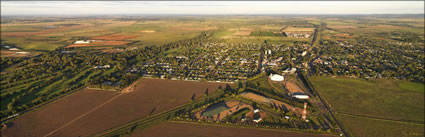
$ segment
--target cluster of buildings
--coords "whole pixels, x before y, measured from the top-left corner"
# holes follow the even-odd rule
[[[103,40],[78,40],[73,43],[75,44],[89,44],[93,42],[101,41]]]
[[[95,69],[107,69],[111,67],[110,65],[101,65],[97,66],[94,66]]]
[[[151,77],[186,80],[202,80],[220,82],[232,82],[240,80],[244,80],[262,71],[269,69],[276,69],[280,74],[287,73],[295,73],[300,66],[301,63],[291,63],[297,65],[292,65],[288,62],[295,62],[300,60],[303,56],[307,56],[310,54],[303,48],[299,48],[291,46],[275,45],[268,45],[251,43],[247,44],[228,44],[216,42],[211,42],[189,48],[182,48],[175,52],[165,52],[165,54],[161,54],[157,57],[153,58],[127,69],[127,72],[135,73],[139,73],[146,77]]]
[[[312,35],[309,33],[304,33],[296,32],[298,33],[292,32],[283,32],[285,36],[286,34],[287,37],[302,38],[310,38]]]
[[[204,80],[222,82],[231,82],[248,78],[256,73],[259,64],[260,50],[261,45],[249,44],[236,44],[238,45],[211,42],[195,48],[196,49],[185,49],[185,51],[164,55],[161,57],[147,61],[142,63],[138,70],[146,77],[156,77],[189,80]]]

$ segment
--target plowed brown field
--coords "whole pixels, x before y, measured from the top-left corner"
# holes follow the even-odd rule
[[[78,92],[57,101],[39,110],[36,110],[20,117],[13,121],[13,125],[2,132],[1,135],[5,137],[41,137],[52,131],[82,114],[99,105],[113,97],[119,94],[118,93],[105,91],[84,89],[84,90]]]
[[[89,136],[103,131],[110,128],[122,125],[134,120],[171,109],[188,102],[194,94],[196,99],[204,95],[207,88],[210,94],[215,91],[220,85],[224,87],[224,84],[203,82],[196,82],[150,79],[145,79],[138,82],[134,88],[134,91],[121,94],[117,92],[107,91],[100,91],[84,90],[51,104],[41,109],[21,117],[14,121],[14,126],[7,129],[1,134],[6,137],[38,136]]]
[[[104,36],[100,36],[94,37],[91,39],[95,39],[110,40],[124,40],[139,37],[136,35],[106,35]]]

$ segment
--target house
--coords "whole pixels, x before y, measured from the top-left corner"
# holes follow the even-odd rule
[[[295,68],[289,68],[285,70],[284,69],[283,73],[291,73],[291,74],[296,72],[297,69]]]
[[[278,74],[270,74],[269,78],[273,81],[283,81],[284,79],[284,77]]]

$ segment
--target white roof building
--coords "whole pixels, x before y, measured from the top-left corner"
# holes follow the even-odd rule
[[[297,99],[309,99],[309,96],[305,94],[297,92],[298,93],[295,93],[291,96]]]
[[[261,111],[259,109],[255,109],[253,112],[256,113]]]
[[[75,44],[88,44],[92,41],[88,40],[78,40],[73,43]]]
[[[289,68],[285,70],[284,69],[283,73],[295,73],[297,69],[295,68]]]
[[[31,52],[16,52],[16,54],[29,54]]]
[[[19,50],[21,49],[15,48],[11,48],[8,50],[15,51]]]
[[[307,51],[303,51],[305,52],[302,52],[301,56],[305,56],[307,53]]]
[[[280,75],[276,74],[272,74],[268,77],[273,81],[283,81],[284,79],[284,77]]]

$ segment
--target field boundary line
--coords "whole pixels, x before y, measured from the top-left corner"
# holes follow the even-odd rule
[[[421,125],[425,125],[424,123],[419,121],[413,122],[406,121],[402,120],[397,120],[393,119],[383,118],[371,116],[363,115],[355,114],[351,114],[343,112],[336,112],[337,115],[349,116],[352,117],[365,118],[374,120],[385,121],[392,122],[401,123],[408,124]]]
[[[178,110],[194,104],[199,103],[206,100],[206,99],[211,98],[217,97],[221,94],[216,93],[221,91],[212,92],[214,93],[214,95],[204,96],[194,101],[191,101],[187,103],[177,106],[166,111],[157,113],[157,114],[148,115],[148,116],[131,121],[125,124],[112,127],[94,135],[93,136],[99,137],[116,135],[117,133],[119,134],[128,129],[132,127],[132,126],[136,126],[136,127],[142,124],[147,121],[149,122],[149,120],[154,119],[155,119],[164,115],[169,115],[174,113],[178,111]]]
[[[15,119],[23,116],[31,112],[35,111],[39,109],[41,109],[52,103],[54,103],[69,96],[70,95],[79,91],[87,87],[85,86],[83,86],[81,87],[69,92],[56,97],[53,99],[42,103],[32,107],[32,108],[29,109],[22,112],[19,112],[19,116],[17,116],[13,118],[9,119],[5,118],[1,120],[1,123],[5,123],[9,121],[11,121]]]
[[[287,128],[276,129],[274,128],[267,128],[251,126],[240,125],[228,124],[219,123],[221,124],[214,123],[202,122],[186,121],[182,121],[170,120],[167,122],[178,123],[185,123],[195,125],[215,126],[222,127],[227,127],[242,128],[251,129],[266,130],[270,131],[285,132],[301,133],[310,134],[328,135],[329,135],[333,136],[331,135],[338,136],[334,134],[329,134],[323,133],[313,132],[302,130],[298,130]]]
[[[87,115],[101,107],[110,102],[114,100],[124,94],[120,94],[110,99],[99,105],[87,112],[81,115],[65,124],[53,131],[49,133],[42,137],[46,137],[49,136],[59,130],[69,125],[83,117]]]

